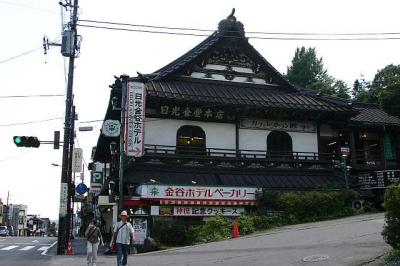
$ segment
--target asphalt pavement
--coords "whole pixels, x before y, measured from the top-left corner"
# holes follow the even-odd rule
[[[335,220],[284,227],[234,239],[150,253],[129,256],[128,265],[165,266],[197,266],[210,265],[251,266],[266,265],[277,266],[310,265],[314,266],[323,265],[333,266],[347,265],[351,266],[360,265],[379,265],[379,259],[389,248],[382,239],[381,233],[384,222],[383,214],[371,214],[358,216]],[[48,255],[41,261],[36,260],[27,265],[69,265],[73,266],[86,265],[84,252],[75,250],[76,254],[83,254],[72,256],[54,256]],[[97,265],[116,265],[116,256],[106,256],[99,254]],[[25,265],[16,259],[15,263],[3,264],[6,265]],[[84,239],[78,239],[73,241],[84,243]],[[4,262],[0,256],[0,266]],[[83,243],[80,248],[86,248]]]

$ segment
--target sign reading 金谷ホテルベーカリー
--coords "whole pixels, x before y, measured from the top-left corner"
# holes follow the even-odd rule
[[[212,200],[256,200],[256,196],[258,189],[254,187],[222,187],[200,186],[184,186],[170,185],[172,186],[164,185],[142,185],[138,187],[137,191],[141,198],[156,199],[167,199]]]
[[[145,93],[144,84],[140,82],[128,82],[127,86],[126,105],[125,137],[125,150],[127,156],[139,157],[143,155],[144,151],[144,130],[145,108]]]

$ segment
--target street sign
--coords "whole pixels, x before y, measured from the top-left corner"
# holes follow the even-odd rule
[[[75,190],[76,190],[77,193],[82,195],[86,193],[88,189],[86,185],[83,183],[81,183],[77,185]]]
[[[128,86],[126,101],[126,116],[127,118],[125,122],[125,150],[127,156],[139,157],[143,156],[144,152],[144,138],[145,104],[145,91],[144,84],[140,82],[129,82],[127,88]]]
[[[83,152],[82,148],[75,148],[73,149],[72,160],[72,171],[75,172],[81,172],[82,170],[82,166]]]
[[[60,199],[59,216],[61,217],[65,217],[67,213],[67,207],[68,189],[68,184],[66,183],[61,183],[60,195]]]
[[[104,183],[103,180],[103,174],[102,172],[98,172],[92,171],[91,174],[91,184],[98,184],[102,185]]]

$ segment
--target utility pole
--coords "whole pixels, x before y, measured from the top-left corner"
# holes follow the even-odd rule
[[[58,232],[57,255],[64,255],[66,249],[69,236],[69,217],[68,212],[64,211],[65,205],[68,206],[70,189],[70,183],[68,179],[69,159],[72,155],[69,151],[70,147],[69,143],[70,143],[71,134],[73,134],[72,129],[71,117],[73,102],[73,88],[74,66],[77,44],[77,22],[78,0],[74,0],[73,5],[67,4],[67,6],[72,7],[72,14],[70,24],[71,37],[73,38],[72,47],[69,47],[71,52],[69,55],[69,65],[67,89],[66,102],[64,129],[63,155],[62,160],[61,186],[60,201],[60,207]],[[66,186],[67,188],[67,201],[63,193]]]
[[[125,149],[125,119],[126,112],[125,108],[127,85],[129,77],[130,76],[124,75],[120,77],[122,81],[121,96],[121,118],[120,141],[120,151],[119,162],[119,190],[118,213],[119,213],[123,210],[124,206],[124,202],[123,204],[124,198],[124,184],[123,186],[124,178],[124,171]]]

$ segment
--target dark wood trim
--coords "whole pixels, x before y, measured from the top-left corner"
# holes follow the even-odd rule
[[[235,143],[236,153],[238,156],[239,152],[239,142],[240,134],[239,136],[240,132],[240,119],[239,115],[236,115],[235,128]]]
[[[357,164],[356,153],[356,148],[355,139],[354,128],[351,132],[350,130],[349,138],[350,136],[350,142],[351,158],[352,166],[354,167],[355,164]]]
[[[321,145],[320,141],[321,143],[320,139],[321,135],[320,137],[320,121],[316,121],[317,135],[317,143],[318,153],[321,152]]]

